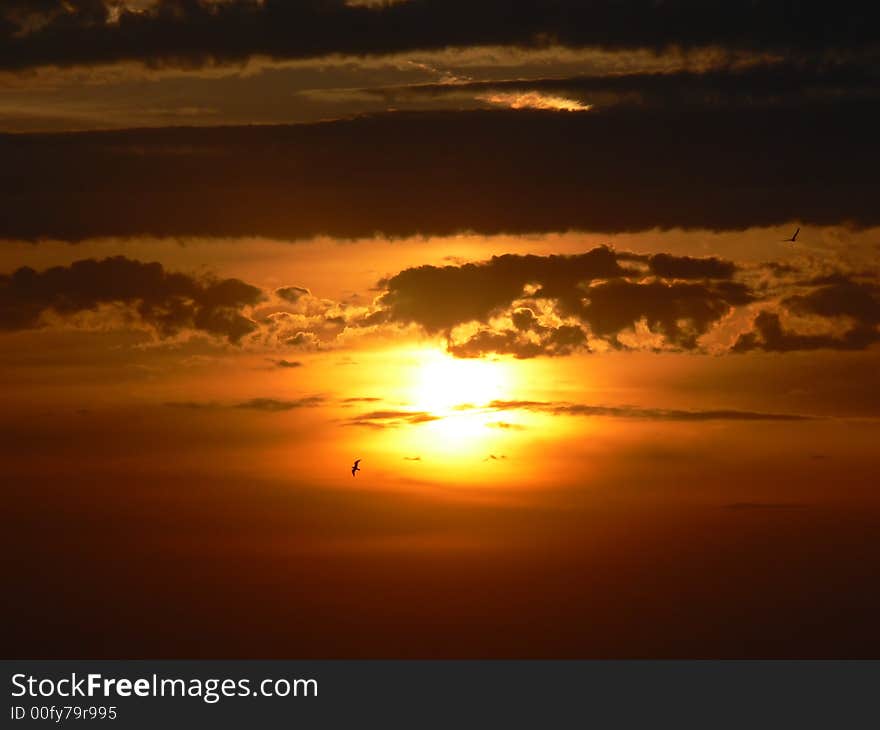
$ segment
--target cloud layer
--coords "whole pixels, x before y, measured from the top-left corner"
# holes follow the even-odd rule
[[[196,66],[211,62],[235,62],[257,55],[281,59],[321,57],[329,54],[364,55],[484,45],[595,47],[610,49],[652,49],[718,46],[726,49],[771,50],[790,54],[851,53],[877,46],[878,10],[870,3],[847,3],[831,12],[824,6],[810,3],[784,3],[736,1],[709,5],[698,0],[658,3],[651,0],[594,0],[590,2],[526,0],[513,6],[503,0],[485,0],[477,4],[460,0],[419,0],[373,5],[335,0],[312,0],[289,3],[278,0],[158,0],[154,3],[113,3],[100,0],[8,0],[0,11],[0,68],[18,69],[47,64],[63,66],[137,60],[153,65]]]
[[[476,80],[455,77],[437,82],[358,89],[357,94],[371,96],[398,107],[453,97],[463,103],[469,99],[499,104],[541,107],[574,111],[623,105],[644,108],[671,108],[784,106],[797,108],[809,100],[830,102],[845,99],[876,99],[880,93],[878,86],[880,75],[876,62],[838,61],[832,62],[777,60],[770,62],[755,61],[738,67],[729,65],[702,70],[586,74],[523,78]]]
[[[618,349],[627,346],[623,333],[636,335],[640,325],[655,348],[668,347],[691,350],[697,347],[698,339],[734,307],[751,303],[756,297],[745,284],[730,280],[736,268],[733,263],[715,258],[700,259],[663,254],[640,256],[600,247],[576,256],[497,256],[485,262],[443,267],[427,266],[404,270],[382,284],[386,290],[377,300],[378,310],[366,320],[371,323],[419,324],[430,333],[444,333],[450,352],[460,357],[477,357],[491,353],[513,354],[521,359],[538,355],[565,355],[588,346],[588,336]]]
[[[862,350],[880,340],[880,286],[870,274],[838,273],[791,281],[792,268],[767,264],[754,271],[740,268],[734,262],[713,257],[699,258],[662,253],[642,255],[600,247],[582,254],[569,256],[503,255],[483,262],[444,266],[424,266],[407,269],[380,283],[381,291],[373,310],[360,324],[418,325],[430,334],[441,334],[451,355],[468,358],[504,353],[519,358],[567,355],[577,351],[624,349],[731,352],[740,353],[755,350],[775,352],[823,349]],[[715,334],[725,322],[732,330],[709,346],[706,336]],[[755,272],[773,272],[768,280]]]
[[[160,263],[144,263],[117,256],[98,261],[93,259],[80,260],[67,267],[59,266],[39,272],[25,266],[8,275],[0,275],[0,329],[10,331],[40,327],[47,313],[65,317],[97,309],[103,305],[125,305],[127,316],[134,318],[137,324],[150,327],[161,337],[168,337],[187,330],[199,331],[237,342],[257,328],[256,323],[244,314],[243,310],[256,304],[263,296],[261,290],[237,279],[197,278],[183,273],[167,272]]]
[[[724,230],[776,225],[795,220],[812,225],[880,225],[879,145],[880,102],[809,103],[796,108],[615,109],[580,113],[505,111],[396,113],[316,124],[251,128],[165,129],[54,135],[0,135],[0,212],[4,238],[80,240],[99,236],[248,236],[257,234],[292,239],[326,234],[340,237],[446,235],[468,230],[487,234],[585,230],[615,232],[674,227]]]
[[[187,333],[202,333],[264,353],[275,368],[297,368],[303,364],[289,355],[298,351],[328,349],[369,336],[426,336],[444,341],[448,352],[463,359],[505,354],[520,358],[615,350],[741,353],[757,350],[776,352],[823,349],[862,350],[880,340],[880,285],[871,273],[839,272],[798,279],[791,267],[768,265],[744,267],[717,257],[696,258],[665,253],[637,254],[601,246],[580,254],[539,256],[507,254],[478,262],[407,268],[379,282],[373,303],[340,302],[319,298],[303,286],[285,286],[270,292],[237,279],[220,279],[167,271],[160,263],[144,263],[119,256],[102,260],[88,259],[38,272],[26,267],[0,277],[0,330],[17,331],[54,325],[151,330],[159,339]],[[413,414],[382,412],[367,420],[408,419]],[[241,407],[274,410],[278,403],[254,401]]]
[[[606,406],[577,403],[522,400],[494,400],[483,406],[461,405],[458,410],[464,412],[476,410],[483,413],[526,411],[557,416],[600,417],[656,421],[697,422],[720,421],[788,421],[792,422],[816,420],[808,415],[736,410],[691,410],[648,408],[632,406]],[[420,411],[373,411],[354,416],[345,421],[346,425],[370,427],[377,429],[394,428],[437,420],[443,417]],[[507,429],[524,429],[523,425],[501,422],[487,423],[489,427]]]

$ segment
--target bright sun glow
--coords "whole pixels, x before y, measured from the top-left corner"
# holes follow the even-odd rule
[[[358,431],[359,455],[369,454],[376,468],[404,472],[408,479],[458,485],[510,484],[529,478],[529,465],[520,460],[523,442],[535,439],[530,429],[535,416],[523,409],[506,409],[498,402],[522,399],[524,364],[510,358],[461,359],[452,357],[439,348],[420,347],[389,350],[362,372],[381,379],[381,386],[363,382],[357,387],[372,396],[347,407],[342,416],[373,427]]]
[[[420,362],[414,379],[411,403],[415,409],[446,417],[460,411],[460,405],[483,406],[494,400],[504,399],[510,387],[508,370],[502,362],[473,359],[456,359],[435,350],[430,350],[420,354]]]
[[[499,420],[499,412],[488,407],[491,402],[512,398],[513,371],[510,363],[502,360],[457,359],[433,349],[415,352],[410,383],[405,387],[407,407],[415,412],[427,414],[434,418],[397,433],[397,444],[405,443],[408,450],[424,459],[432,459],[432,470],[441,465],[444,470],[459,471],[487,461],[496,465],[505,458],[496,452],[511,435],[492,425]]]

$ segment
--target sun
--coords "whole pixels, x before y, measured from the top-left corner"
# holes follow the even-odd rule
[[[452,357],[437,350],[426,350],[419,353],[417,371],[414,378],[410,400],[414,408],[439,416],[450,416],[469,407],[479,407],[504,398],[510,387],[510,373],[504,362],[481,359],[461,359]]]
[[[419,347],[394,350],[394,366],[375,370],[382,373],[385,389],[381,405],[371,404],[370,408],[378,412],[391,414],[389,426],[371,430],[367,436],[374,454],[379,454],[397,469],[404,469],[411,478],[447,484],[483,484],[490,472],[493,479],[513,468],[510,455],[514,450],[512,442],[524,438],[519,422],[523,416],[508,413],[498,402],[512,400],[519,380],[516,362],[506,358],[461,359],[452,357],[439,348]]]

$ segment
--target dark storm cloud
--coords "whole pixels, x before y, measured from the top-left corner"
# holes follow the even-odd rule
[[[733,262],[719,259],[715,257],[697,258],[686,256],[675,256],[665,253],[658,253],[647,258],[651,272],[660,277],[675,279],[704,279],[708,278],[721,279],[730,279],[737,270]]]
[[[799,314],[812,314],[824,317],[848,316],[863,325],[873,325],[880,324],[880,285],[868,282],[857,282],[846,276],[839,274],[815,281],[823,285],[806,294],[798,294],[785,299],[783,303],[792,311]]]
[[[810,54],[838,51],[851,53],[877,45],[880,14],[873,3],[844,2],[835,4],[735,1],[716,3],[688,0],[660,3],[653,0],[595,0],[591,2],[526,0],[512,4],[506,0],[414,0],[369,8],[335,0],[308,0],[296,2],[241,0],[159,0],[148,12],[112,14],[101,0],[39,0],[34,4],[13,1],[0,9],[0,67],[19,69],[42,64],[67,65],[139,60],[152,65],[197,66],[209,62],[240,61],[256,55],[278,58],[306,58],[332,54],[376,54],[485,45],[596,47],[620,49],[719,46],[723,48]]]
[[[485,320],[494,312],[520,298],[527,284],[540,284],[536,296],[578,300],[577,289],[579,284],[597,279],[620,276],[625,273],[611,248],[599,247],[589,252],[571,256],[502,255],[485,262],[443,267],[427,266],[406,269],[380,284],[387,290],[378,300],[387,319],[400,322],[415,322],[434,332],[448,329],[457,324],[473,320]]]
[[[617,232],[673,227],[735,230],[799,220],[803,225],[880,225],[879,147],[875,133],[880,126],[880,102],[803,105],[795,110],[776,108],[665,110],[614,109],[598,113],[507,111],[395,113],[308,125],[242,128],[162,129],[55,135],[0,135],[0,235],[7,238],[80,240],[100,236],[251,236],[257,234],[292,239],[326,234],[339,237],[441,235],[470,231],[486,234],[582,230]]]
[[[707,334],[734,311],[761,301],[787,315],[809,319],[786,330],[778,313],[765,307],[729,348],[734,353],[762,350],[780,352],[823,349],[864,350],[880,340],[880,285],[862,275],[833,274],[798,282],[777,280],[772,303],[764,283],[756,290],[734,277],[742,271],[732,262],[714,257],[698,258],[661,253],[646,255],[599,247],[582,254],[566,256],[503,255],[478,263],[408,268],[379,283],[383,291],[375,301],[375,310],[359,324],[417,324],[429,333],[444,335],[448,353],[465,359],[508,354],[521,359],[606,349],[705,351]],[[770,263],[760,267],[785,278],[795,269]]]
[[[838,273],[800,282],[815,286],[807,292],[795,294],[781,299],[782,310],[798,316],[810,318],[815,322],[830,321],[842,318],[850,323],[843,333],[796,332],[784,328],[779,312],[762,311],[755,317],[752,330],[741,335],[732,348],[732,352],[746,352],[759,349],[774,352],[825,349],[848,350],[863,350],[880,340],[880,331],[876,328],[880,321],[880,286],[870,281],[860,282],[847,275]]]
[[[762,311],[755,318],[752,330],[741,335],[730,350],[735,353],[742,353],[754,350],[762,350],[770,352],[783,352],[828,349],[835,350],[863,350],[880,340],[880,332],[874,327],[859,324],[845,331],[842,335],[803,333],[786,330],[781,323],[780,315],[774,312]]]
[[[688,410],[643,408],[631,406],[598,406],[555,402],[533,401],[511,401],[498,400],[490,402],[487,408],[500,411],[521,410],[546,413],[554,415],[593,416],[670,421],[710,421],[721,420],[744,421],[796,421],[813,420],[812,416],[793,414],[783,414],[733,410]]]
[[[732,263],[715,258],[701,259],[664,254],[648,257],[650,269],[673,277],[642,280],[642,272],[620,264],[645,258],[599,246],[589,252],[570,256],[499,255],[485,262],[443,267],[428,266],[406,269],[381,284],[386,290],[376,301],[379,310],[368,318],[367,322],[417,323],[430,332],[446,333],[449,352],[459,357],[480,357],[489,353],[510,354],[522,359],[543,355],[566,355],[587,345],[586,325],[594,336],[607,339],[614,347],[622,346],[617,336],[643,322],[650,332],[663,336],[667,345],[685,349],[697,348],[697,339],[734,307],[756,299],[745,284],[727,280],[735,269]],[[511,308],[509,315],[513,328],[485,327],[459,341],[452,336],[454,327],[476,321],[485,325]],[[536,313],[540,301],[552,300],[559,321],[542,320]],[[677,280],[698,275],[704,280],[698,282]]]
[[[541,356],[561,356],[568,355],[580,348],[586,347],[587,338],[585,333],[580,327],[572,325],[562,325],[558,327],[543,327],[538,330],[531,330],[539,333],[537,339],[528,339],[516,330],[505,330],[499,331],[483,330],[462,342],[447,341],[447,351],[456,357],[463,358],[477,358],[490,354],[509,354],[519,359],[525,359]]]
[[[612,336],[644,319],[650,331],[664,334],[669,343],[687,349],[697,347],[697,338],[708,331],[709,327],[729,312],[733,305],[747,303],[754,298],[744,285],[722,286],[709,284],[652,282],[642,283],[620,280],[605,283],[589,288],[586,293],[588,303],[584,306],[582,316],[596,335]]]
[[[88,259],[38,272],[26,267],[0,277],[0,330],[15,331],[36,328],[89,311],[113,326],[150,326],[161,338],[185,331],[201,331],[266,351],[319,342],[332,348],[340,331],[417,326],[427,334],[443,336],[449,354],[466,359],[505,354],[524,358],[616,349],[722,351],[725,345],[702,338],[736,310],[760,301],[763,309],[728,349],[738,353],[759,350],[778,352],[824,349],[863,350],[880,340],[880,287],[863,274],[835,274],[783,284],[770,299],[734,277],[741,269],[722,259],[622,252],[603,246],[581,254],[544,256],[505,254],[483,262],[407,268],[379,283],[380,292],[371,306],[345,315],[328,333],[325,307],[306,315],[275,311],[260,317],[251,308],[265,298],[260,289],[237,279],[222,280],[166,271],[159,263],[144,263],[119,256],[99,261]],[[357,418],[358,425],[386,426],[430,420],[430,414],[401,411],[376,411]],[[304,406],[308,402],[258,398],[236,405],[240,408],[275,411]],[[270,359],[275,368],[301,368],[297,360]],[[345,400],[344,405],[373,402],[376,398],[361,397]],[[287,317],[296,320],[286,329],[278,324]]]
[[[44,314],[51,312],[64,316],[97,309],[102,304],[127,304],[139,320],[153,328],[162,338],[186,330],[199,330],[237,343],[258,326],[241,312],[244,307],[256,304],[263,297],[261,290],[237,279],[197,278],[183,273],[167,272],[160,263],[145,263],[118,256],[101,260],[86,259],[75,262],[69,266],[58,266],[39,272],[25,266],[8,275],[0,275],[0,329],[9,331],[40,327]]]

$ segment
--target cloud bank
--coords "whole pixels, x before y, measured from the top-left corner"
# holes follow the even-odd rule
[[[716,257],[701,258],[664,253],[638,254],[601,246],[580,254],[547,256],[504,254],[484,261],[410,267],[378,282],[373,303],[348,303],[319,298],[301,286],[280,287],[272,293],[242,281],[166,271],[160,263],[144,263],[119,256],[102,260],[88,259],[38,272],[26,267],[0,277],[0,330],[15,331],[58,325],[77,326],[76,317],[89,312],[91,326],[147,329],[160,339],[187,333],[199,333],[265,353],[275,368],[298,368],[302,363],[290,356],[297,351],[331,349],[369,335],[425,337],[443,341],[449,354],[466,359],[507,354],[521,359],[623,350],[708,353],[783,352],[820,349],[863,350],[880,340],[880,283],[869,273],[833,273],[798,279],[791,267],[744,266]],[[367,421],[406,419],[412,415],[381,411]],[[278,403],[254,401],[241,407],[274,410]]]
[[[736,265],[716,258],[697,259],[663,254],[640,256],[601,247],[580,255],[560,256],[503,255],[484,262],[442,267],[426,266],[404,270],[381,284],[386,290],[377,300],[378,309],[366,319],[368,323],[418,324],[430,333],[444,333],[450,353],[460,357],[479,357],[490,353],[511,354],[522,359],[539,355],[565,355],[588,346],[588,336],[618,349],[628,346],[621,335],[631,332],[634,337],[639,326],[661,347],[694,350],[703,334],[735,307],[751,303],[757,297],[741,282],[730,281]],[[632,267],[639,261],[645,268]]]
[[[796,220],[806,225],[880,226],[879,146],[880,102],[864,100],[835,103],[806,103],[794,109],[779,107],[668,109],[611,109],[600,112],[567,113],[518,110],[392,113],[321,123],[271,127],[183,128],[44,135],[0,135],[0,213],[4,238],[34,240],[50,238],[72,241],[104,236],[265,236],[281,238],[445,235],[468,231],[486,234],[586,230],[611,233],[671,227],[728,230],[777,225]]]
[[[513,6],[504,0],[484,0],[477,4],[460,0],[416,0],[377,4],[354,3],[343,0],[306,0],[293,3],[270,0],[157,0],[153,3],[122,3],[97,0],[7,0],[0,11],[0,68],[19,69],[43,65],[72,66],[136,60],[146,64],[192,68],[210,63],[237,62],[256,56],[284,59],[314,58],[334,54],[359,56],[487,45],[585,47],[608,49],[647,49],[717,47],[729,50],[773,50],[791,55],[855,53],[876,47],[880,14],[872,3],[847,3],[831,12],[822,4],[734,1],[711,5],[695,0],[660,3],[650,0],[593,0],[589,2],[524,0]]]
[[[256,323],[244,314],[244,310],[258,303],[263,297],[261,290],[237,279],[198,278],[187,274],[166,271],[160,263],[145,263],[118,256],[101,260],[87,259],[78,261],[69,266],[56,266],[40,272],[25,266],[8,275],[0,275],[0,329],[10,331],[36,328],[44,324],[44,317],[49,314],[65,317],[88,311],[94,311],[103,305],[124,305],[136,324],[149,327],[160,337],[169,337],[187,330],[199,331],[236,343],[257,329]]]

